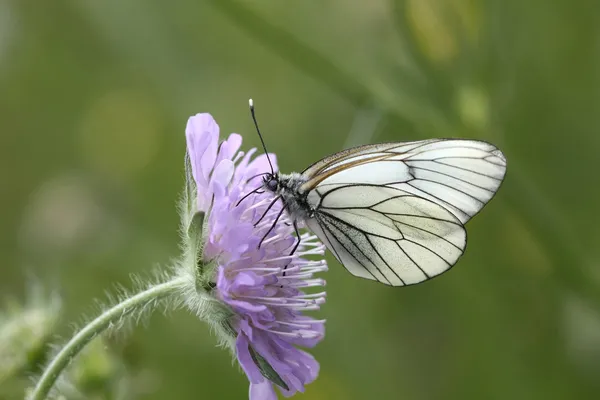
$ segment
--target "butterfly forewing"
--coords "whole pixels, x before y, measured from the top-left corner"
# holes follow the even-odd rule
[[[369,156],[375,153],[383,153],[402,147],[402,151],[406,152],[415,147],[435,141],[434,139],[420,141],[403,143],[390,143],[374,144],[358,146],[347,149],[329,156],[313,164],[302,172],[304,176],[312,177],[317,175],[328,168],[339,165],[348,160],[354,159],[358,159]]]
[[[314,164],[303,173],[308,179],[301,189],[309,194],[313,190],[328,185],[344,185],[361,184],[384,185],[406,191],[414,195],[426,198],[448,209],[464,224],[478,212],[493,196],[501,184],[506,168],[506,161],[502,153],[494,146],[486,142],[467,140],[432,139],[417,142],[368,145],[343,151]],[[374,154],[378,154],[375,160],[368,157]]]
[[[506,160],[500,151],[489,143],[467,140],[434,139],[407,143],[393,143],[356,147],[333,155],[314,164],[302,173],[308,180],[300,187],[313,211],[313,217],[305,221],[309,229],[319,236],[342,264],[354,275],[395,286],[415,284],[439,275],[453,266],[464,251],[466,244],[466,232],[463,225],[491,199],[501,184],[506,168]]]

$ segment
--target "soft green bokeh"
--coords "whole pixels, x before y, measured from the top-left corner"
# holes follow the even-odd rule
[[[63,295],[62,336],[73,333],[68,323],[95,312],[94,301],[116,282],[129,285],[129,274],[149,271],[158,263],[167,263],[178,251],[176,200],[183,186],[184,129],[187,117],[198,112],[212,112],[224,133],[243,133],[246,148],[259,144],[248,114],[247,99],[253,97],[268,147],[277,154],[282,171],[301,170],[311,162],[353,144],[441,137],[481,138],[497,144],[508,157],[508,177],[494,200],[469,225],[469,247],[455,269],[432,282],[408,288],[391,288],[354,278],[330,257],[327,303],[319,315],[328,319],[326,339],[313,351],[321,363],[321,375],[301,399],[596,399],[600,389],[600,226],[598,214],[600,201],[600,3],[592,1],[544,0],[227,0],[166,2],[157,0],[0,0],[0,294],[23,297],[30,273]],[[144,399],[246,399],[247,379],[224,350],[217,348],[207,327],[182,310],[167,317],[158,314],[117,343],[130,370],[148,375],[141,392]]]

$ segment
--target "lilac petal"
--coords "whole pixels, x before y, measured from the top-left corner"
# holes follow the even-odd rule
[[[303,383],[292,373],[289,373],[282,377],[288,386],[289,390],[284,389],[286,388],[280,388],[281,392],[285,397],[289,397],[297,392],[304,392],[305,390]]]
[[[271,366],[286,382],[288,386],[293,387],[290,383],[285,377],[291,372],[291,367],[281,360],[276,353],[274,348],[270,345],[269,340],[270,335],[266,334],[260,335],[256,334],[252,343],[253,347]]]
[[[210,132],[210,142],[208,146],[206,151],[202,157],[201,162],[202,170],[204,174],[204,177],[207,181],[211,170],[215,164],[218,146],[219,132],[219,126],[210,114],[201,114],[203,118],[201,127],[203,128],[205,132]]]
[[[202,113],[189,118],[186,128],[186,136],[190,153],[190,157],[193,167],[194,178],[198,181],[206,182],[214,164],[216,157],[217,148],[219,133],[219,128],[213,117],[207,113]]]
[[[236,300],[228,300],[227,302],[230,306],[235,307],[241,310],[249,312],[258,312],[262,311],[266,309],[265,305],[254,304],[246,301]]]
[[[247,166],[251,158],[256,151],[254,147],[253,149],[250,149],[238,163],[235,173],[233,182],[235,186],[242,184],[244,180],[251,178],[251,176],[246,176],[248,171]],[[260,183],[260,180],[255,181]]]
[[[188,123],[188,127],[186,130],[188,154],[192,168],[192,174],[198,188],[203,190],[207,185],[207,181],[204,177],[200,161],[210,143],[210,133],[206,132],[200,133],[196,133],[193,129],[193,125],[191,119]]]
[[[213,172],[211,179],[211,185],[217,183],[224,187],[228,186],[233,176],[235,166],[231,160],[223,160],[216,166]]]
[[[294,364],[292,375],[298,379],[301,384],[301,385],[309,383],[312,381],[310,378],[312,374],[310,368],[306,365],[302,363],[298,362],[295,366]]]
[[[310,330],[314,331],[316,334],[314,338],[291,338],[287,341],[291,344],[298,345],[303,347],[310,348],[314,347],[322,340],[325,335],[325,327],[323,322],[312,322],[315,321],[311,318],[303,316],[295,316],[293,319],[297,322],[310,325]]]
[[[291,390],[287,390],[283,388],[280,388],[280,391],[284,397],[288,398],[293,396],[294,395],[298,392],[304,393],[304,387],[299,388],[301,389],[293,388],[289,389]]]
[[[251,272],[239,272],[234,279],[232,285],[233,288],[238,289],[241,287],[246,286],[251,287],[249,286],[254,286],[262,279],[255,274]]]
[[[249,316],[251,322],[254,327],[265,330],[271,328],[276,318],[273,312],[272,312],[267,308],[257,313],[251,313]]]
[[[219,266],[217,269],[217,287],[222,288],[220,287],[224,287],[227,284],[228,280],[225,274],[225,269],[223,266]]]
[[[227,190],[226,186],[222,185],[218,180],[212,180],[209,185],[209,189],[204,192],[202,197],[198,193],[198,199],[199,207],[204,207],[204,209],[208,209],[216,203],[217,204],[222,203],[226,196]],[[214,215],[220,215],[216,213],[212,212],[210,213]]]
[[[232,290],[235,290],[237,292],[248,292],[248,288],[252,290],[250,291],[256,295],[264,296],[267,294],[263,287],[263,285],[268,281],[262,276],[258,275],[254,272],[250,271],[246,271],[242,272],[239,272],[232,282]]]
[[[231,133],[227,140],[222,142],[219,148],[216,164],[223,160],[227,159],[228,160],[232,160],[234,156],[240,148],[242,141],[242,137],[238,134]]]
[[[311,382],[317,378],[320,369],[320,365],[313,356],[306,352],[301,350],[295,349],[295,358],[298,362],[297,371],[295,371],[302,379],[305,384]]]
[[[239,330],[248,337],[250,341],[254,340],[254,336],[253,329],[246,320],[241,320],[239,323]]]
[[[239,334],[236,340],[236,352],[238,360],[241,366],[248,377],[249,381],[252,383],[259,383],[265,380],[262,374],[256,365],[250,354],[249,347],[249,342],[245,335]]]
[[[250,224],[242,224],[235,230],[229,230],[223,234],[223,240],[231,244],[232,248],[231,250],[240,253],[240,254],[244,252],[248,249],[250,244],[248,239],[252,237],[252,234],[255,228]]]
[[[251,383],[249,390],[249,400],[277,400],[277,396],[272,384],[268,380],[264,379],[263,382],[257,383]]]

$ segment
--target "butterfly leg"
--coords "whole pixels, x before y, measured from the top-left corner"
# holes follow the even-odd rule
[[[293,225],[295,232],[297,240],[296,240],[292,249],[292,250],[289,255],[292,256],[295,252],[299,246],[301,242],[301,235],[298,228],[296,220],[293,220]],[[285,276],[286,272],[285,270],[286,270],[289,264],[283,268],[284,271],[282,275]]]
[[[259,219],[254,225],[256,227],[265,217],[269,211],[281,197],[282,196],[276,196],[272,201],[264,212]],[[277,218],[278,220],[281,215],[281,212]],[[283,210],[285,207],[281,209]],[[270,232],[269,230],[268,234]]]
[[[243,201],[248,197],[253,194],[260,194],[265,192],[263,190],[261,193],[260,189],[262,189],[262,186],[259,187],[253,190],[245,195],[236,203],[236,207]]]
[[[296,237],[297,239],[291,252],[290,251],[290,256],[294,254],[298,247],[301,241],[300,234],[297,224],[297,222],[295,219],[293,222],[293,226],[295,231]]]
[[[266,238],[273,230],[277,224],[278,221],[282,215],[285,210],[285,207],[282,207],[281,211],[278,214],[275,220],[269,229],[264,235],[260,241],[258,245],[258,248],[260,248],[263,242]]]

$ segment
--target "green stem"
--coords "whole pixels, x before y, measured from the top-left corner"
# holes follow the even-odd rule
[[[104,331],[110,326],[133,312],[141,309],[150,303],[169,296],[178,291],[187,281],[186,277],[177,276],[166,282],[154,285],[143,291],[115,305],[111,308],[105,311],[79,331],[60,351],[47,366],[32,392],[29,396],[29,400],[45,400],[61,373],[75,356],[93,339]]]

